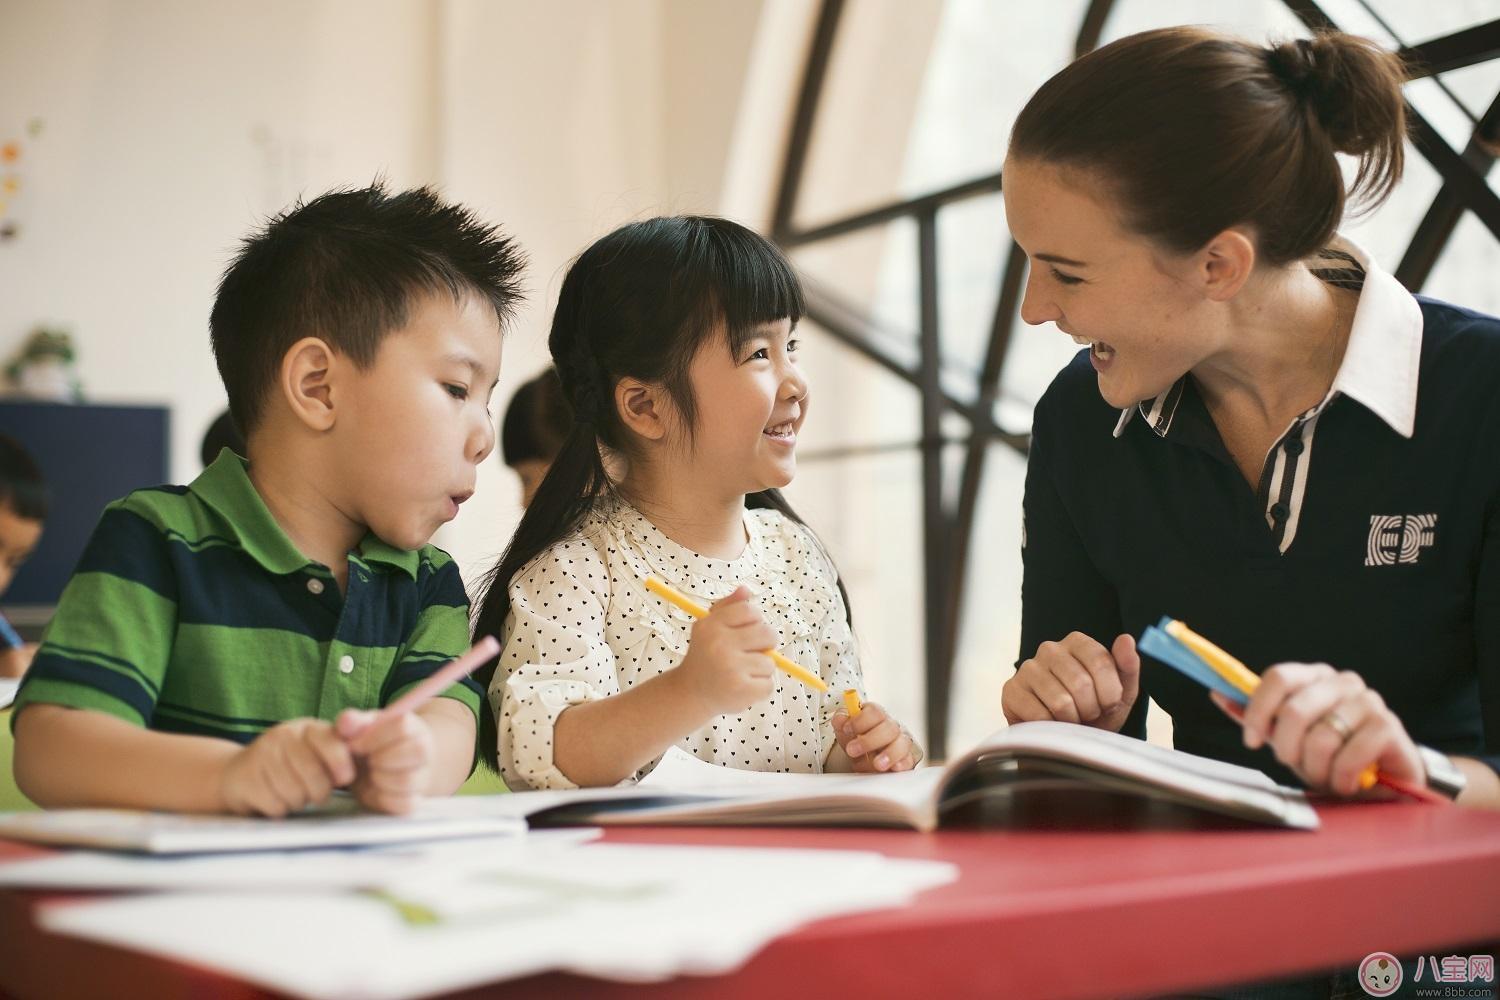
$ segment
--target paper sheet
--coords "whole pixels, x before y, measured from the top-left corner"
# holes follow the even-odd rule
[[[47,929],[212,966],[267,987],[306,997],[404,1000],[553,969],[628,980],[654,980],[685,973],[720,973],[735,969],[775,937],[814,919],[903,904],[922,890],[954,880],[957,869],[945,863],[887,859],[875,853],[602,844],[575,846],[528,843],[521,850],[450,866],[441,878],[426,870],[364,892],[165,893],[45,907],[38,918]]]
[[[583,827],[532,832],[525,837],[482,838],[380,846],[354,849],[242,852],[225,854],[158,856],[76,850],[0,863],[0,888],[157,891],[170,889],[209,892],[237,889],[262,891],[275,890],[361,888],[378,886],[394,878],[471,863],[474,857],[494,858],[554,844],[576,844],[598,839],[600,829]]]

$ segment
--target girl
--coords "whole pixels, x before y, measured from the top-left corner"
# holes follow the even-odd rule
[[[842,690],[863,687],[841,586],[825,551],[776,491],[794,476],[796,436],[807,414],[808,387],[796,359],[802,292],[788,262],[770,242],[737,224],[714,218],[676,216],[627,225],[595,243],[575,261],[562,286],[548,344],[576,421],[482,597],[475,631],[501,635],[504,649],[485,682],[496,729],[481,735],[509,787],[517,789],[608,785],[645,776],[673,744],[709,762],[742,769],[799,772],[909,770],[921,754],[900,725],[871,703],[853,721],[839,709]],[[643,581],[652,574],[713,610],[697,623],[647,590]],[[766,651],[773,648],[818,673],[830,688],[823,695],[774,669]],[[622,473],[616,482],[606,469],[604,449]]]
[[[1017,118],[1005,167],[1005,204],[1015,238],[1034,261],[1021,314],[1030,323],[1052,322],[1091,348],[1060,374],[1037,407],[1025,498],[1022,664],[1002,694],[1008,720],[1053,718],[1142,735],[1148,693],[1171,715],[1178,747],[1259,768],[1323,791],[1352,796],[1368,764],[1476,806],[1500,807],[1500,412],[1494,389],[1500,370],[1500,320],[1412,294],[1336,231],[1347,195],[1336,152],[1356,158],[1355,195],[1377,204],[1400,179],[1404,138],[1403,70],[1397,58],[1364,39],[1333,33],[1267,48],[1197,28],[1170,28],[1127,37],[1084,57],[1046,83]],[[1240,726],[1221,715],[1193,682],[1139,658],[1130,637],[1164,613],[1180,618],[1265,673]]]

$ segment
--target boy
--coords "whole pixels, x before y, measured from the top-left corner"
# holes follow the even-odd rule
[[[16,572],[35,548],[41,535],[47,512],[47,497],[43,478],[33,459],[17,441],[0,433],[0,597],[6,592]],[[35,646],[24,641],[0,614],[0,678],[16,678],[24,674],[35,652]]]
[[[301,203],[248,238],[222,280],[211,318],[212,343],[235,423],[246,435],[247,460],[226,449],[192,485],[138,491],[108,507],[63,596],[16,702],[15,774],[22,791],[43,806],[106,806],[279,816],[325,799],[345,785],[370,809],[405,813],[423,796],[450,794],[471,771],[481,691],[471,682],[454,686],[413,714],[372,727],[370,710],[389,703],[468,646],[468,601],[454,563],[427,541],[473,491],[476,468],[494,446],[487,402],[499,373],[502,322],[517,299],[522,256],[510,241],[424,188],[391,196],[378,185]]]

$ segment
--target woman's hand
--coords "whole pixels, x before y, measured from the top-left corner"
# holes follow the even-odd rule
[[[1042,642],[1033,658],[1024,661],[1002,690],[1002,708],[1008,723],[1042,720],[1053,720],[1078,723],[1118,733],[1139,695],[1140,660],[1133,638],[1125,633],[1117,637],[1110,649],[1081,632],[1073,632],[1059,642]]]
[[[1311,788],[1350,797],[1360,791],[1360,775],[1371,763],[1390,776],[1421,786],[1426,782],[1425,768],[1416,747],[1401,722],[1359,675],[1323,664],[1282,663],[1268,670],[1243,712],[1244,745],[1252,750],[1268,744],[1279,761],[1294,771]],[[1227,711],[1227,702],[1215,693],[1214,701]]]

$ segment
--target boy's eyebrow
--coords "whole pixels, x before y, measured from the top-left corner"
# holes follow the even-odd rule
[[[467,367],[476,378],[483,373],[483,368],[479,361],[471,355],[460,352],[453,352],[444,356],[441,360],[446,364],[452,364]]]
[[[1065,257],[1059,255],[1044,253],[1039,253],[1032,255],[1034,259],[1068,266],[1079,267],[1087,267],[1088,265],[1084,262]]]

